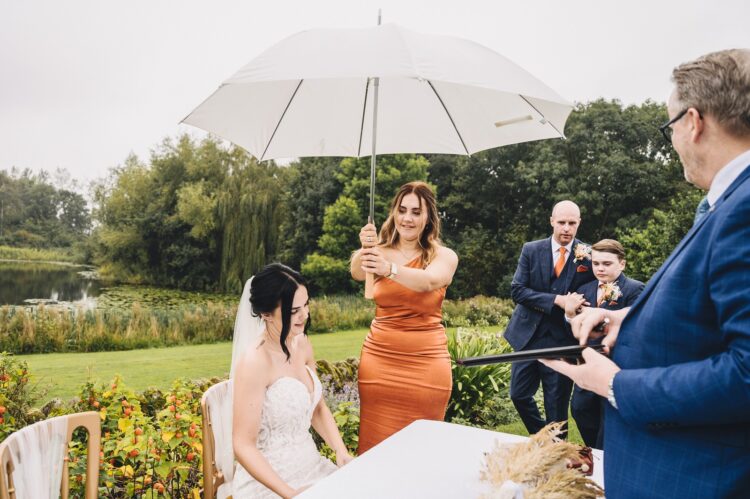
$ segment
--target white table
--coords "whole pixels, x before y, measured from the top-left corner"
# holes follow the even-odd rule
[[[475,498],[488,491],[488,486],[479,480],[479,471],[482,466],[485,452],[491,451],[496,440],[510,443],[524,441],[525,437],[436,421],[418,420],[379,444],[347,465],[322,480],[298,496],[302,499],[326,498],[388,499],[407,498]],[[594,450],[594,481],[603,486],[603,451]]]

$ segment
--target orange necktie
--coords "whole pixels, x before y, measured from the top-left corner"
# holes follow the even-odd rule
[[[604,290],[605,284],[601,282],[598,286],[599,289],[598,294],[597,303],[597,307],[601,306],[604,300]]]
[[[559,257],[555,265],[554,272],[555,270],[555,277],[559,277],[565,264],[565,256],[566,248],[564,247],[560,247],[559,252]]]

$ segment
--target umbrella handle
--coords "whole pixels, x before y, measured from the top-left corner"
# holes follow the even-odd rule
[[[374,274],[370,273],[366,273],[365,285],[364,296],[367,299],[374,299]]]

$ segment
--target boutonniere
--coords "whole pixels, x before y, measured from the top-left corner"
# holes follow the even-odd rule
[[[574,262],[582,261],[591,259],[591,250],[592,252],[591,246],[582,243],[578,243],[574,248]]]
[[[584,265],[578,265],[576,269],[577,274],[578,273],[587,272],[589,269],[589,267]]]
[[[602,292],[602,302],[607,302],[611,305],[616,305],[618,299],[622,296],[622,292],[616,282],[612,282],[604,285]]]

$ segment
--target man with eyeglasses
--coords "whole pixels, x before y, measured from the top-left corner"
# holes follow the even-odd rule
[[[590,307],[571,321],[574,334],[583,345],[601,322],[606,322],[604,343],[610,347],[611,359],[590,349],[584,351],[585,364],[575,366],[559,361],[542,361],[547,365],[572,378],[575,383],[608,399],[605,417],[605,485],[607,498],[748,497],[750,488],[750,50],[740,49],[712,53],[676,67],[672,75],[675,86],[668,103],[669,121],[660,128],[679,154],[687,181],[707,191],[708,211],[689,231],[630,308],[614,312]]]

